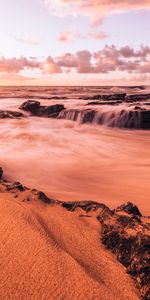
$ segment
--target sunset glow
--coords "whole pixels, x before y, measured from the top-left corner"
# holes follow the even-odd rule
[[[150,28],[150,1],[119,0],[115,1],[105,0],[75,0],[33,0],[32,2],[28,0],[1,0],[0,21],[0,85],[83,85],[109,85],[148,84],[150,77]]]

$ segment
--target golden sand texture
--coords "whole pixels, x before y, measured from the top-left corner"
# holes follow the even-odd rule
[[[101,229],[100,224],[96,218],[84,216],[82,210],[82,217],[80,209],[74,212],[70,212],[58,205],[47,205],[36,199],[30,202],[22,202],[19,198],[15,199],[13,194],[0,192],[0,275],[0,299],[12,300],[45,299],[67,300],[78,299],[119,300],[135,300],[140,299],[135,288],[132,279],[126,274],[125,269],[116,259],[102,244],[100,238]]]

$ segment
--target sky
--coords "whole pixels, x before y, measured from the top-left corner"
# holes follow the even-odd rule
[[[44,0],[0,0],[0,85],[137,85],[150,84],[150,0]]]

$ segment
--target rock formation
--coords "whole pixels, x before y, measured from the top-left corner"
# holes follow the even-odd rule
[[[18,108],[20,109],[29,112],[33,115],[35,116],[46,117],[54,118],[58,117],[59,113],[66,108],[64,106],[63,104],[59,104],[47,106],[42,106],[39,101],[29,100],[25,102]]]
[[[9,118],[10,119],[14,119],[19,118],[24,116],[21,112],[13,111],[5,110],[7,111],[0,110],[0,119],[5,119]]]

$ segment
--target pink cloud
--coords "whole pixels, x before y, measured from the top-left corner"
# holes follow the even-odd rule
[[[56,60],[57,64],[61,67],[70,68],[75,68],[79,65],[78,64],[77,60],[76,55],[69,53],[67,53],[65,54],[60,57],[56,58]]]
[[[102,32],[90,32],[88,35],[89,37],[97,40],[102,40],[108,38],[108,35],[104,32],[100,31]]]
[[[17,73],[25,69],[25,68],[32,69],[40,68],[40,63],[35,60],[28,60],[28,59],[24,57],[16,58],[6,58],[2,57],[0,60],[0,72],[13,73]]]
[[[54,60],[50,55],[43,64],[42,68],[44,72],[45,73],[54,74],[58,73],[62,73],[62,69],[61,68]]]
[[[150,9],[150,1],[148,0],[142,0],[144,1],[136,0],[114,0],[116,1],[108,0],[56,0],[58,1],[50,0],[43,0],[43,1],[50,12],[54,14],[59,16],[72,15],[82,15],[89,16],[91,19],[93,23],[98,24],[102,21],[105,16],[111,12],[129,10],[138,10],[146,8]]]
[[[142,46],[137,50],[128,46],[118,48],[114,45],[110,46],[106,45],[103,49],[95,52],[91,52],[86,50],[76,52],[75,54],[70,53],[66,53],[61,56],[57,57],[53,57],[49,56],[43,61],[39,61],[35,59],[23,57],[17,58],[10,58],[0,57],[0,73],[9,74],[13,73],[18,74],[21,72],[29,70],[36,70],[44,75],[64,73],[68,73],[72,70],[77,73],[86,74],[96,74],[105,73],[107,74],[115,71],[119,71],[128,73],[139,74],[146,74],[150,73],[150,47],[146,46]]]
[[[91,39],[102,40],[107,38],[109,36],[104,32],[103,31],[97,32],[95,31],[87,33],[88,34],[82,34],[78,32],[70,31],[66,30],[66,31],[61,32],[58,37],[58,40],[61,42],[70,42],[76,39],[85,39],[89,38]]]
[[[119,49],[114,46],[115,45],[109,46],[106,45],[102,50],[92,53],[86,50],[78,52],[75,54],[68,53],[61,56],[56,59],[57,63],[60,67],[69,68],[73,68],[79,73],[108,73],[114,71],[125,71],[129,73],[149,73],[150,71],[149,69],[150,47],[146,47],[142,46],[139,50],[135,51],[134,49],[127,46]]]
[[[74,35],[73,32],[69,31],[63,31],[65,32],[61,32],[58,37],[58,40],[61,42],[69,42],[73,40],[74,39]]]

